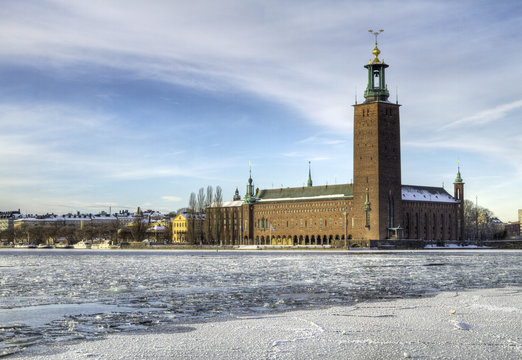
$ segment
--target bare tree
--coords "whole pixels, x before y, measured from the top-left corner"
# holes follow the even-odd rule
[[[192,244],[196,244],[196,208],[197,206],[196,195],[193,191],[190,195],[189,200],[188,210],[187,217],[187,241]]]
[[[197,196],[197,202],[196,211],[201,214],[202,212],[203,214],[205,206],[206,198],[205,191],[203,187],[199,189]]]
[[[223,211],[222,207],[223,203],[222,190],[220,186],[217,186],[215,193],[214,202],[212,206],[213,214],[213,224],[216,244],[222,245],[223,221],[224,217],[223,215]]]
[[[197,210],[196,208],[198,223],[196,229],[196,237],[198,241],[200,245],[204,236],[203,219],[203,214],[205,213],[206,197],[205,191],[203,187],[199,189],[197,197]]]
[[[464,238],[475,241],[479,244],[482,244],[482,241],[490,239],[499,238],[503,237],[503,229],[497,225],[498,219],[494,216],[493,212],[486,208],[479,206],[471,201],[466,199],[464,202]]]
[[[212,186],[208,185],[207,188],[205,202],[205,213],[206,215],[204,223],[204,227],[205,243],[210,244],[212,243],[212,235],[211,206],[214,201],[214,197],[213,190]]]
[[[130,227],[130,232],[132,239],[136,242],[140,242],[144,240],[146,236],[148,225],[147,223],[143,221],[143,215],[139,214],[137,214],[137,215],[134,219]]]

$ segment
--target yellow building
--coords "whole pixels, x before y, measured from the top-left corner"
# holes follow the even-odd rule
[[[172,219],[172,239],[173,243],[199,243],[203,236],[202,232],[203,228],[204,215],[200,214],[196,214],[192,215],[187,213],[181,213]],[[193,225],[191,232],[188,227]],[[193,224],[190,220],[193,219]]]

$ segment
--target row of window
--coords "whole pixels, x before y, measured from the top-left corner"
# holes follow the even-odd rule
[[[286,214],[289,213],[307,213],[328,212],[340,212],[345,211],[345,208],[340,207],[338,208],[318,208],[312,209],[292,210],[294,209],[288,210],[284,210],[266,211],[262,211],[256,212],[257,214],[262,215]]]

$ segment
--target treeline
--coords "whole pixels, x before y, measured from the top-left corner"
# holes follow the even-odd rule
[[[493,212],[486,208],[478,206],[469,200],[464,200],[464,239],[479,242],[485,240],[489,240],[502,239],[506,237],[506,232],[502,223],[498,218],[496,218]]]
[[[221,245],[223,232],[223,214],[221,210],[223,203],[222,189],[219,185],[214,190],[212,186],[207,186],[207,188],[200,188],[196,195],[193,191],[190,195],[187,211],[187,231],[186,238],[189,243],[197,245]]]
[[[128,242],[138,242],[148,239],[159,242],[168,243],[172,241],[172,227],[170,221],[165,221],[164,229],[160,231],[154,231],[146,219],[142,216],[136,216],[130,225],[123,225],[117,220],[101,223],[85,223],[79,226],[73,225],[65,225],[59,222],[51,224],[23,224],[4,230],[0,232],[0,238],[10,242],[32,244],[36,245],[43,244],[47,244],[51,242],[63,242],[69,245],[75,244],[81,241],[90,242],[104,240],[109,240],[113,244],[120,244]]]

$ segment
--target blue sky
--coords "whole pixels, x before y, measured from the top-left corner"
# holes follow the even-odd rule
[[[152,208],[166,212],[187,206],[189,193],[207,185],[222,186],[225,199],[231,198],[237,186],[244,195],[250,162],[256,187],[302,186],[308,176],[308,161],[312,161],[313,184],[348,183],[352,177],[353,135],[353,105],[356,95],[362,102],[367,76],[363,67],[370,59],[374,41],[368,29],[386,29],[379,39],[380,57],[389,64],[386,80],[393,100],[398,96],[401,106],[402,178],[403,184],[439,186],[443,183],[451,194],[459,159],[467,198],[489,208],[504,221],[516,220],[516,210],[522,207],[522,97],[521,42],[522,5],[517,1],[267,1],[60,1],[5,1],[0,9],[0,210],[20,209],[25,213],[82,211],[95,213],[102,210]]]

